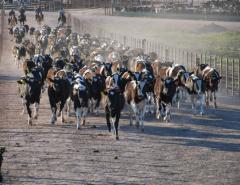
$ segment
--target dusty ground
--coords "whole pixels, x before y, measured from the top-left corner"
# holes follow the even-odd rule
[[[240,97],[220,97],[219,110],[209,109],[203,117],[191,116],[189,103],[185,105],[180,112],[173,108],[172,123],[159,122],[151,116],[147,116],[145,132],[141,133],[134,127],[128,126],[128,117],[124,111],[120,124],[120,140],[116,142],[107,131],[103,114],[99,117],[89,115],[86,127],[77,131],[73,116],[69,123],[62,124],[58,122],[55,126],[50,126],[50,111],[46,92],[42,96],[39,120],[34,121],[33,126],[27,126],[27,115],[21,116],[21,101],[17,94],[16,80],[22,74],[14,63],[10,52],[12,45],[9,40],[5,26],[3,60],[0,67],[0,146],[5,146],[7,151],[4,155],[2,170],[4,180],[3,184],[13,184],[17,185],[40,184],[111,184],[135,185],[142,184],[154,185],[161,184],[188,184],[235,185],[240,184]],[[56,25],[54,14],[47,14],[45,20],[53,25]],[[33,23],[29,17],[29,22]]]

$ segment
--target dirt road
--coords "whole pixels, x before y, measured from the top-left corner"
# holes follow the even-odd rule
[[[120,140],[116,141],[107,131],[103,113],[98,117],[88,115],[87,126],[77,132],[74,117],[67,123],[62,124],[58,121],[54,127],[50,125],[50,108],[46,92],[42,96],[39,119],[33,122],[33,126],[27,126],[27,115],[21,116],[21,101],[17,93],[16,81],[21,73],[14,63],[11,54],[12,45],[7,34],[7,27],[5,27],[3,60],[0,66],[0,146],[6,147],[2,169],[4,184],[26,185],[31,184],[74,184],[105,184],[130,185],[146,184],[150,185],[183,184],[205,184],[217,185],[221,184],[232,185],[240,184],[240,105],[239,98],[221,97],[221,102],[218,110],[209,109],[203,117],[192,116],[189,104],[184,105],[180,112],[173,108],[172,123],[161,123],[151,116],[147,116],[145,132],[141,133],[134,127],[128,126],[128,116],[124,111],[120,124]],[[54,15],[49,13],[45,15],[46,21],[52,26],[56,24]],[[29,23],[33,23],[32,19],[28,18]]]

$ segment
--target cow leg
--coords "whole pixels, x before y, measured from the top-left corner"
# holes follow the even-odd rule
[[[191,99],[192,109],[194,116],[196,113],[196,108],[195,95],[191,95],[190,97]]]
[[[166,104],[161,102],[160,105],[160,114],[162,118],[165,116],[166,116]]]
[[[144,110],[140,112],[140,121],[141,131],[144,132]]]
[[[159,102],[160,104],[159,99],[160,98],[156,98],[156,118],[159,119],[160,119],[160,107]]]
[[[206,93],[206,97],[205,99],[206,105],[206,107],[209,108],[209,91],[207,89]]]
[[[202,95],[204,94],[200,95],[200,115],[202,116],[204,114],[204,110],[203,106],[204,102],[204,95]]]
[[[217,108],[216,97],[216,91],[213,92],[214,104],[214,108]]]
[[[83,109],[82,112],[82,117],[83,117],[82,121],[82,125],[84,125],[85,127],[86,121],[86,117],[88,110],[88,108],[87,107],[83,107],[85,108],[81,108]]]
[[[140,112],[137,108],[135,111],[135,124],[137,128],[139,128],[140,122]]]
[[[105,113],[107,125],[109,132],[111,132],[111,128],[110,117],[110,112],[108,106],[106,106],[105,109]]]
[[[98,98],[96,101],[95,110],[96,108],[96,116],[99,116],[99,109],[101,98]]]
[[[116,127],[115,129],[116,116],[115,117],[111,117],[111,121],[110,119],[111,123],[111,127],[113,131],[113,133],[111,134],[116,135]]]
[[[168,103],[166,106],[166,114],[164,118],[164,121],[169,122],[171,118],[170,111],[170,106]]]
[[[119,140],[118,130],[119,128],[119,122],[120,116],[120,112],[116,114],[116,116],[114,124],[116,136],[116,140]]]
[[[57,111],[56,107],[52,107],[51,109],[52,111],[51,124],[52,124],[56,123],[54,122],[57,121],[56,111]]]
[[[61,123],[67,122],[66,121],[64,117],[64,114],[65,106],[61,109],[60,114],[61,112]]]
[[[77,126],[78,131],[80,129],[81,115],[81,108],[77,107],[76,110]]]
[[[36,119],[38,118],[39,104],[40,103],[35,103],[35,107],[34,114],[33,118]]]
[[[67,118],[69,119],[71,112],[71,105],[72,101],[70,97],[67,99],[66,105],[67,103]]]
[[[26,108],[26,102],[25,98],[22,98],[22,103],[23,109],[21,113],[22,116],[25,112]]]
[[[32,114],[30,106],[30,102],[27,101],[26,105],[28,114],[28,124],[31,125],[32,125],[32,117],[31,112]]]
[[[129,121],[129,125],[132,126],[133,124],[133,115],[134,113],[131,107],[131,105],[128,106],[129,108],[128,107],[129,111],[129,117],[130,117]]]

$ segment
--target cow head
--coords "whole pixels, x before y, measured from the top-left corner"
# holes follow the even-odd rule
[[[137,95],[140,99],[143,98],[144,98],[145,94],[145,86],[147,81],[148,80],[144,79],[140,81],[136,81],[136,87]]]
[[[204,93],[205,89],[204,83],[203,79],[202,79],[198,77],[193,74],[190,76],[189,76],[186,82],[186,85],[185,85],[189,93],[193,93],[198,94]]]
[[[174,93],[175,95],[176,87],[176,83],[178,79],[174,79],[176,80],[172,79],[174,78],[168,77],[166,79],[162,79],[163,87],[162,93],[171,97],[173,97]]]
[[[213,70],[212,72],[206,79],[207,86],[213,91],[219,90],[218,89],[218,85],[220,81],[221,77],[222,78],[218,73],[216,70]]]
[[[54,79],[49,78],[49,81],[52,82],[52,86],[53,90],[57,93],[60,93],[62,89],[63,83],[63,79],[59,77],[54,77]]]

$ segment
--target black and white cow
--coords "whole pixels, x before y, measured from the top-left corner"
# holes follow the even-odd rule
[[[60,107],[59,109],[58,116],[62,115],[61,116],[61,120],[62,124],[64,122],[63,109],[65,105],[66,101],[70,95],[70,93],[71,85],[66,77],[65,71],[62,70],[58,71],[55,75],[53,71],[51,70],[50,69],[47,76],[49,84],[48,87],[48,95],[51,108],[52,112],[51,124],[54,124],[57,119],[57,103],[60,103]]]
[[[170,108],[172,104],[172,101],[176,91],[177,86],[176,84],[176,80],[170,77],[166,77],[165,79],[160,78],[162,77],[158,77],[157,76],[156,81],[154,88],[154,94],[155,94],[157,110],[156,115],[157,119],[160,119],[160,115],[164,120],[168,122],[171,118],[170,113]]]
[[[31,76],[25,76],[21,78],[21,79],[17,81],[18,84],[20,97],[23,99],[23,102],[27,109],[28,115],[28,124],[31,125],[32,123],[32,112],[30,106],[31,104],[35,104],[35,109],[33,118],[36,119],[38,118],[38,114],[40,101],[41,89],[42,86],[41,79],[42,81],[41,76],[38,76],[38,72],[35,73],[32,72],[33,75]]]
[[[86,81],[83,77],[78,74],[75,76],[75,80],[73,86],[72,99],[74,103],[74,109],[76,114],[77,124],[77,129],[80,129],[80,124],[85,125],[86,121],[86,117],[88,110],[89,93],[89,89],[87,85]]]
[[[196,107],[197,101],[199,101],[200,107],[200,115],[202,115],[204,114],[204,110],[205,90],[205,83],[202,78],[195,76],[197,75],[192,74],[187,78],[185,86],[186,87],[191,99],[192,107],[194,114],[198,113]]]

